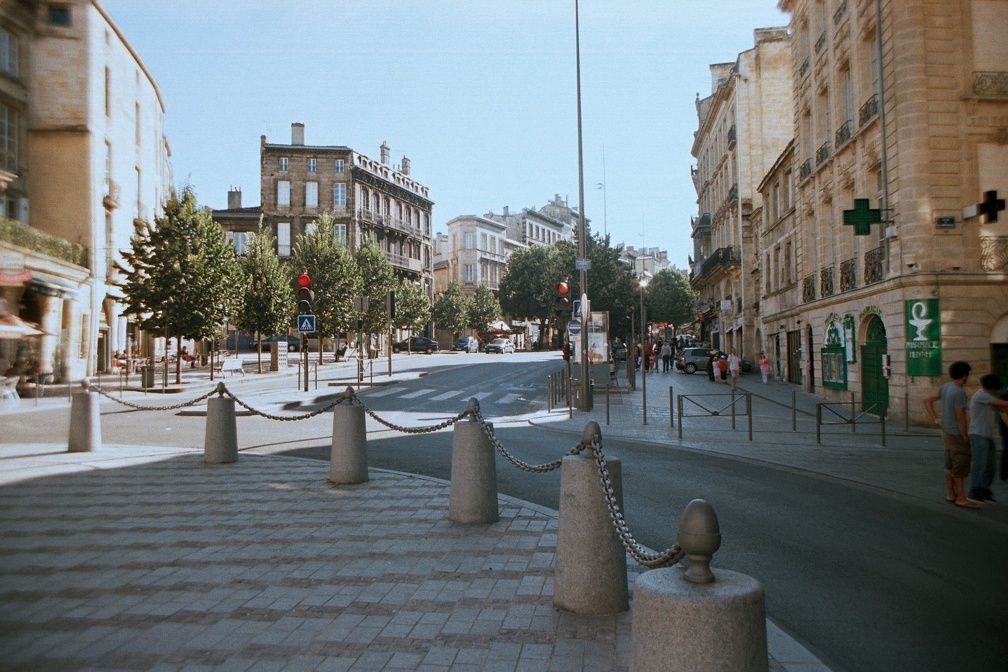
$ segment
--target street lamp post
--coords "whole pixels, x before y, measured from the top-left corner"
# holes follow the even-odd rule
[[[575,0],[576,64],[577,122],[579,191],[579,233],[578,238],[579,260],[584,263],[587,257],[584,195],[581,91],[579,28],[579,9],[578,0]],[[587,304],[588,295],[587,291],[588,273],[586,265],[580,265],[579,285],[582,296],[581,365],[581,410],[586,411],[591,410],[588,350],[588,323],[590,316]]]
[[[648,366],[647,358],[644,355],[645,349],[646,315],[645,308],[644,291],[647,284],[647,279],[643,277],[640,281],[641,313],[641,337],[642,361],[641,370],[642,374],[641,378],[642,390],[642,408],[643,424],[647,425],[646,400],[646,374]]]

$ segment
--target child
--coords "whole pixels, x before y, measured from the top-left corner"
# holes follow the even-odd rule
[[[767,384],[768,380],[768,368],[769,366],[768,359],[763,352],[761,352],[758,360],[763,384]]]
[[[994,479],[995,467],[994,463],[995,451],[994,437],[995,427],[994,410],[1001,412],[1008,411],[1008,401],[1001,400],[995,396],[1001,387],[1001,379],[996,374],[987,374],[980,378],[981,388],[970,398],[969,409],[970,421],[968,431],[972,453],[972,464],[970,472],[970,487],[968,498],[975,501],[995,503],[990,487]]]

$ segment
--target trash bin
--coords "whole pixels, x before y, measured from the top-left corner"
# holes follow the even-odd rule
[[[141,385],[143,389],[146,389],[154,387],[154,367],[151,365],[148,365],[140,367],[141,379]]]

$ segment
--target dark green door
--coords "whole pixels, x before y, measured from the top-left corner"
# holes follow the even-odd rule
[[[1000,377],[1004,385],[1008,385],[1008,344],[1004,343],[991,343],[991,354],[992,372]]]
[[[888,388],[888,379],[883,376],[883,358],[887,353],[887,342],[884,324],[878,316],[873,316],[867,330],[866,341],[861,347],[862,393],[862,411],[871,409],[873,413],[877,412],[876,404],[881,404],[884,413],[887,412],[889,399]]]

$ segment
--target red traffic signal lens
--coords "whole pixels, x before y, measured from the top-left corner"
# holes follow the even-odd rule
[[[307,273],[303,273],[298,276],[297,280],[297,284],[301,287],[307,287],[310,283],[310,278]]]
[[[568,283],[566,282],[561,282],[556,286],[557,291],[560,295],[564,295],[568,294],[569,290]]]

